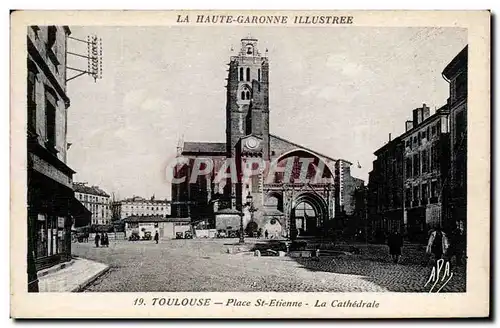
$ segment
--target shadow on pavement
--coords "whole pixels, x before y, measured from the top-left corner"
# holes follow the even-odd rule
[[[391,292],[428,292],[431,284],[426,284],[431,276],[433,265],[425,255],[425,246],[417,244],[405,244],[400,261],[397,265],[392,262],[386,245],[376,244],[353,244],[321,245],[313,243],[301,244],[290,244],[289,250],[308,249],[313,255],[316,246],[320,248],[320,257],[290,257],[307,270],[327,272],[335,274],[356,276],[361,279],[379,286]],[[441,292],[466,292],[465,266],[456,266],[452,261],[452,270],[454,275],[444,287]],[[259,250],[265,254],[266,249],[286,251],[285,241],[258,241],[251,250]],[[438,288],[443,282],[439,281]]]

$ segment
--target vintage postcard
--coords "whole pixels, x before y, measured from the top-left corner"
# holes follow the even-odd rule
[[[490,305],[490,11],[180,11],[18,11],[11,13],[11,315],[15,318],[410,318],[489,317]]]

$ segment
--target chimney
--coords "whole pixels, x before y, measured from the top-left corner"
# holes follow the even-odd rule
[[[423,117],[422,121],[423,120],[427,119],[430,115],[430,108],[424,103],[422,109],[423,113]]]
[[[406,130],[405,128],[405,132],[406,132],[412,129],[413,127],[413,121],[409,120],[408,120],[404,123],[406,123],[405,126]]]
[[[422,123],[423,121],[423,108],[419,108],[417,109],[418,117],[418,124]]]
[[[413,127],[415,127],[419,125],[423,120],[423,108],[417,108],[413,110]]]
[[[414,109],[413,112],[413,127],[419,126],[418,125],[418,109]]]
[[[391,133],[389,133],[389,142],[391,142]]]

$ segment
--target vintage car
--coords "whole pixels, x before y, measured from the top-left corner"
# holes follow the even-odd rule
[[[138,232],[132,232],[128,239],[130,241],[135,241],[140,240],[140,236]]]
[[[219,238],[226,238],[227,236],[227,234],[225,230],[219,230],[218,232],[217,230],[217,234],[216,237]]]

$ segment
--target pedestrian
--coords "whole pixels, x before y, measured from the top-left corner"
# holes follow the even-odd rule
[[[427,246],[426,251],[427,255],[434,255],[435,262],[436,261],[443,258],[443,254],[445,254],[449,244],[446,234],[442,230],[441,226],[437,226],[435,230],[430,235]]]
[[[257,232],[257,238],[260,239],[262,235],[262,228],[259,228]]]
[[[95,246],[98,247],[99,247],[100,236],[99,233],[96,233],[95,238]]]
[[[403,245],[403,239],[400,233],[397,230],[389,236],[388,240],[389,252],[391,256],[394,263],[397,264],[399,261],[401,254],[401,249]]]
[[[154,238],[156,244],[158,244],[159,236],[158,231],[156,231]]]
[[[103,246],[108,247],[109,247],[109,238],[107,233],[104,233],[104,241]]]
[[[101,232],[101,239],[100,237],[101,241],[101,244],[104,248],[105,244],[105,239],[104,232]]]
[[[447,258],[451,261],[453,257],[455,257],[455,261],[457,265],[463,265],[465,258],[466,244],[466,240],[465,235],[463,231],[459,226],[450,234],[450,244],[446,254]]]
[[[264,236],[265,234],[265,239],[269,239],[268,238],[269,235],[268,230],[265,230]]]

